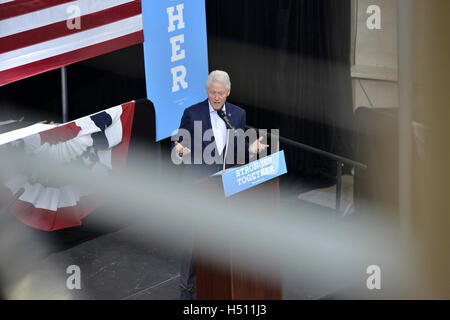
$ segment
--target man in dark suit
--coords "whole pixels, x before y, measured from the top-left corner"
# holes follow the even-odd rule
[[[245,131],[246,119],[246,114],[245,110],[226,101],[231,91],[231,83],[227,72],[215,70],[209,75],[206,84],[206,91],[209,99],[185,109],[180,125],[178,133],[181,137],[174,142],[175,152],[179,157],[188,157],[188,163],[193,165],[194,168],[206,168],[212,173],[216,172],[222,169],[223,158],[226,147],[227,138],[231,138],[231,136],[227,136],[227,128],[226,121],[218,115],[221,113],[228,119],[231,126],[235,129]],[[261,144],[262,137],[254,142],[249,146],[247,142],[242,138],[239,142],[235,135],[234,138],[232,157],[230,165],[245,161],[239,161],[239,159],[249,160],[249,155],[254,155],[266,149],[269,145]],[[190,141],[183,143],[185,135],[189,135]],[[245,148],[240,148],[240,144],[245,143]],[[192,170],[192,166],[188,169]]]
[[[224,161],[226,161],[227,167],[237,163],[246,161],[253,156],[265,150],[269,146],[261,143],[263,137],[254,141],[250,146],[246,140],[228,136],[226,120],[229,120],[228,127],[232,126],[236,130],[241,129],[245,132],[246,118],[246,110],[225,101],[231,92],[231,84],[229,76],[226,72],[217,70],[210,73],[206,82],[206,90],[208,99],[186,109],[182,117],[178,133],[180,137],[174,144],[173,154],[186,160],[190,164],[185,166],[185,176],[190,182],[222,170]],[[182,258],[180,274],[181,299],[192,299],[195,292],[195,273],[191,241],[187,241],[188,245]],[[226,148],[227,141],[232,141],[231,155],[231,162],[227,154],[230,150]]]

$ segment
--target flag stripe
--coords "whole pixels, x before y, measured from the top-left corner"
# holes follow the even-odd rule
[[[79,12],[80,16],[86,15],[111,8],[122,4],[140,0],[110,0],[106,1],[102,0],[79,0],[42,10],[41,10],[4,20],[0,20],[0,37],[4,37],[13,34],[42,27],[46,25],[68,20],[74,14],[71,12],[67,13],[67,9],[72,5],[76,5],[80,9]]]
[[[105,132],[95,132],[97,133],[93,133],[91,136],[93,140],[93,146],[97,149],[104,150],[108,148],[108,141],[104,133]]]
[[[122,105],[122,113],[120,117],[120,121],[122,125],[122,139],[121,143],[112,149],[112,165],[116,173],[121,173],[124,171],[126,164],[128,153],[131,135],[133,123],[135,108],[135,101],[131,101]]]
[[[48,130],[55,127],[55,125],[54,125],[38,123],[30,126],[26,126],[15,130],[6,132],[2,134],[0,134],[0,146],[2,145],[37,133]],[[0,80],[1,82],[1,78],[0,76]]]
[[[109,126],[112,124],[112,117],[107,113],[103,111],[103,112],[98,113],[90,117],[97,127],[102,131],[103,131]]]
[[[121,143],[123,130],[122,125],[121,116],[123,112],[123,108],[122,106],[118,108],[111,108],[105,111],[111,116],[112,120],[112,125],[107,127],[104,132],[107,139],[108,140],[109,148],[112,148]]]
[[[6,184],[9,189],[14,195],[20,188],[24,188],[24,193],[20,196],[19,200],[30,203],[36,208],[56,211],[61,208],[76,206],[83,194],[79,194],[73,190],[70,186],[66,186],[59,188],[46,187],[39,183],[31,184],[27,182],[26,177],[20,177],[17,179],[13,180]]]
[[[76,2],[73,0],[16,0],[14,1],[8,2],[0,5],[0,20],[2,20],[21,15],[60,5],[65,3],[72,2]]]
[[[106,41],[142,30],[142,16],[138,15],[130,18],[125,19],[112,23],[88,30],[70,35],[65,37],[52,40],[16,50],[0,54],[0,71],[6,70],[61,54]]]
[[[15,212],[16,217],[25,224],[34,228],[45,231],[53,231],[82,225],[82,219],[97,208],[102,204],[101,200],[94,199],[91,197],[82,197],[77,205],[58,209],[57,212],[50,210],[35,207],[30,203],[19,200],[14,204],[11,211]]]
[[[81,130],[79,126],[78,127],[74,121],[69,123],[55,128],[50,130],[44,131],[40,133],[41,139],[41,144],[48,143],[52,145],[70,140],[76,137]]]
[[[135,1],[116,6],[111,8],[86,15],[80,17],[81,29],[69,29],[65,20],[34,29],[21,32],[0,38],[0,54],[10,51],[30,46],[38,43],[47,41],[76,33],[81,32],[120,20],[132,17],[141,14],[141,6],[139,1]]]
[[[140,43],[144,41],[144,35],[142,30],[141,30],[107,41],[106,41],[89,46],[65,53],[57,55],[13,68],[2,71],[0,71],[0,86],[4,85],[8,83],[51,70],[73,63],[100,55],[126,47]]]
[[[94,124],[102,131],[92,134],[93,144],[94,147],[100,149],[107,149],[109,146],[108,140],[104,132],[108,126],[109,127],[112,123],[112,118],[107,112],[103,111],[103,112],[98,113],[90,117]]]

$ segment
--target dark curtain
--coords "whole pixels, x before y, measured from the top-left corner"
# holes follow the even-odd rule
[[[352,157],[353,151],[352,127],[353,119],[351,82],[350,71],[350,0],[207,0],[207,22],[210,70],[220,69],[228,71],[232,80],[232,92],[229,100],[247,110],[247,124],[259,128],[279,128],[282,136],[343,156]],[[336,162],[314,154],[287,146],[281,146],[286,152],[288,171],[298,177],[321,177],[334,179],[336,171]]]

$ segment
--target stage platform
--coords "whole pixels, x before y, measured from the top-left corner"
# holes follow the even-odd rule
[[[117,226],[106,226],[101,230],[88,226],[89,218],[84,226],[50,233],[38,231],[25,226],[13,218],[10,222],[7,234],[14,234],[14,251],[8,251],[8,255],[1,259],[4,270],[2,283],[9,283],[13,285],[2,295],[8,299],[70,299],[159,300],[176,300],[179,295],[179,251],[162,242],[145,240],[145,229],[136,222]],[[290,300],[318,299],[339,289],[330,287],[325,283],[318,283],[309,279],[294,279],[283,276],[283,299]],[[294,197],[281,197],[281,212],[315,210],[332,219],[340,219],[333,210],[299,200]],[[69,265],[78,265],[81,271],[81,290],[67,290],[66,281],[70,275],[65,272]]]

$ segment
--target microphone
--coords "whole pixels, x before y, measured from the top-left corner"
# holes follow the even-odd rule
[[[228,129],[232,129],[235,130],[234,126],[231,123],[225,114],[222,109],[221,109],[217,111],[218,114],[221,119],[225,121],[226,125],[226,126]]]

